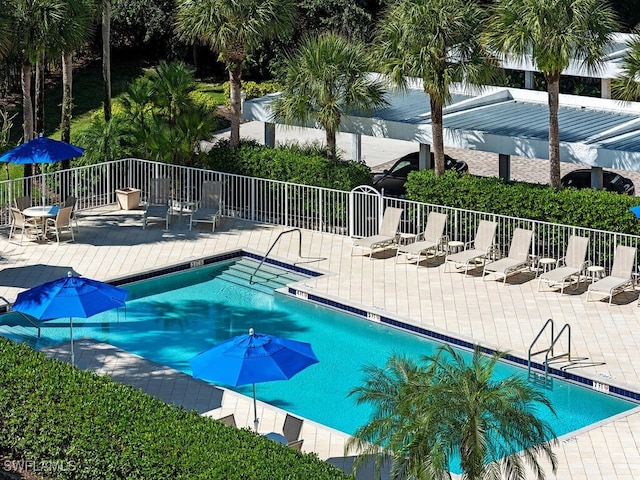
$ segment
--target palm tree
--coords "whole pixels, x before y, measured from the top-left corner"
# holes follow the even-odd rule
[[[9,52],[11,46],[10,31],[11,33],[10,22],[11,17],[9,13],[9,9],[10,9],[8,0],[0,0],[0,59]]]
[[[640,98],[640,37],[636,37],[627,45],[628,49],[622,60],[623,64],[621,73],[612,83],[612,92],[615,97],[622,100],[633,101],[638,101]]]
[[[365,385],[354,389],[351,393],[359,404],[370,403],[374,408],[371,421],[358,429],[348,443],[349,448],[356,448],[379,459],[385,454],[393,457],[392,472],[394,478],[434,479],[449,478],[449,467],[452,460],[458,457],[465,477],[471,480],[508,478],[525,479],[525,465],[531,469],[540,480],[546,477],[538,459],[540,455],[549,460],[555,473],[557,462],[551,448],[555,440],[550,425],[536,416],[540,408],[553,409],[545,394],[518,375],[494,380],[495,367],[504,354],[497,353],[487,359],[477,347],[469,363],[447,345],[439,349],[435,356],[422,358],[422,363],[394,355],[389,359],[385,368],[367,367]],[[366,457],[360,455],[358,461]]]
[[[53,43],[57,31],[57,27],[65,16],[67,5],[56,0],[40,0],[36,2],[25,0],[9,0],[9,25],[13,47],[22,54],[21,78],[23,102],[23,138],[25,142],[34,138],[34,107],[31,93],[32,83],[32,74],[33,66],[49,45]],[[32,173],[32,164],[24,165],[24,176],[29,177]]]
[[[379,60],[379,67],[382,72],[388,74],[390,81],[398,87],[405,88],[409,77],[417,77],[422,80],[424,91],[429,95],[436,176],[444,173],[443,107],[450,98],[450,85],[454,82],[487,83],[492,76],[491,59],[482,48],[481,40],[484,12],[476,3],[463,0],[400,0],[391,4],[380,23],[376,44],[376,56]]]
[[[263,42],[288,33],[293,25],[294,12],[292,0],[180,0],[177,7],[176,28],[181,38],[188,42],[203,42],[219,54],[220,60],[224,62],[229,74],[231,110],[232,111],[230,145],[236,147],[239,143],[240,136],[241,106],[240,101],[242,69],[248,54],[263,44]]]
[[[341,117],[353,109],[367,111],[386,104],[384,97],[385,93],[380,81],[372,78],[368,74],[370,63],[363,44],[356,41],[350,41],[335,33],[324,33],[317,37],[308,39],[294,56],[287,58],[285,62],[285,74],[282,82],[284,86],[282,94],[271,105],[275,121],[286,123],[316,121],[326,131],[327,156],[332,159],[336,159],[336,134],[341,123]]]
[[[573,58],[581,62],[587,67],[595,69],[601,63],[607,47],[610,43],[612,34],[617,28],[614,13],[607,3],[600,0],[498,0],[493,9],[485,37],[488,47],[504,56],[520,57],[529,53],[536,68],[544,74],[547,83],[549,110],[549,146],[550,184],[555,188],[560,188],[560,148],[558,115],[560,75],[569,65]]]
[[[68,7],[67,13],[60,26],[60,37],[59,46],[61,49],[63,90],[61,120],[61,140],[70,143],[71,127],[71,120],[73,104],[73,96],[72,83],[73,75],[72,64],[73,52],[80,48],[89,40],[96,6],[93,0],[66,0]],[[70,161],[63,161],[63,168],[69,168]]]

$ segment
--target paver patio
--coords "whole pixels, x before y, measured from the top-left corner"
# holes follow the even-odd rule
[[[363,255],[350,256],[351,240],[343,236],[302,231],[302,255],[321,258],[304,266],[329,272],[326,276],[305,280],[301,289],[400,317],[407,321],[512,352],[525,358],[529,345],[545,321],[552,317],[558,326],[568,322],[572,328],[572,348],[574,355],[589,358],[593,363],[574,370],[579,374],[640,392],[640,312],[636,293],[623,294],[615,298],[611,308],[604,302],[585,303],[585,293],[560,294],[556,291],[537,292],[533,273],[511,277],[505,285],[496,281],[483,281],[473,274],[444,273],[441,262],[418,268],[412,263],[395,262],[395,255],[378,255],[372,260]],[[284,228],[225,218],[214,234],[208,228],[189,230],[184,223],[177,222],[167,231],[157,224],[143,231],[140,211],[117,211],[116,206],[82,213],[76,242],[62,244],[25,242],[22,247],[6,241],[8,229],[3,232],[0,278],[0,295],[12,302],[19,291],[62,276],[70,269],[87,277],[106,280],[220,252],[244,248],[264,253]],[[640,408],[632,413],[561,439],[556,450],[559,460],[558,479],[582,480],[597,478],[640,479]],[[146,368],[151,376],[167,373],[169,381],[197,382],[200,400],[220,397],[219,389],[199,382],[104,345],[84,341],[78,349],[78,363],[84,355],[89,367],[98,355],[100,368],[126,382],[127,370],[138,373]],[[306,420],[302,434],[304,451],[316,451],[321,458],[342,456],[346,436]],[[229,392],[224,394],[222,406],[208,412],[217,418],[234,410],[239,426],[251,426],[249,399]],[[310,262],[298,257],[296,236],[284,236],[271,255],[292,262]],[[285,413],[262,404],[261,431],[280,430]],[[65,344],[49,350],[52,355],[64,355]],[[186,393],[174,385],[172,392],[178,398]]]

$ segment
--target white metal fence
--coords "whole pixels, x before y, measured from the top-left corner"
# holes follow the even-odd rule
[[[588,258],[593,264],[603,266],[609,272],[616,244],[638,247],[640,237],[636,236],[504,216],[408,201],[401,199],[383,197],[371,189],[361,188],[348,192],[230,174],[136,159],[124,159],[117,161],[0,182],[0,225],[5,226],[11,223],[9,207],[17,196],[31,195],[33,205],[59,203],[68,195],[77,196],[77,210],[85,210],[116,203],[116,190],[129,187],[140,189],[142,199],[146,198],[151,178],[170,178],[172,197],[178,201],[194,201],[199,199],[202,182],[206,180],[222,181],[223,187],[223,215],[249,220],[351,236],[367,236],[376,233],[382,213],[387,206],[402,208],[404,213],[400,228],[402,233],[419,233],[424,229],[428,213],[434,210],[448,215],[447,230],[448,238],[466,242],[472,240],[479,221],[487,219],[498,222],[497,243],[507,250],[514,228],[520,227],[534,230],[532,254],[542,257],[560,258],[564,254],[570,234],[590,237]]]

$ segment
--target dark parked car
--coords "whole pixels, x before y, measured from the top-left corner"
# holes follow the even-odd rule
[[[376,189],[380,191],[384,191],[384,195],[395,196],[401,196],[406,194],[405,183],[409,173],[419,169],[419,152],[412,152],[398,159],[391,168],[380,173],[374,173],[373,180],[373,184]],[[468,165],[463,161],[456,160],[445,154],[445,169],[450,170],[452,169],[460,173],[468,172]],[[431,168],[433,168],[433,163],[434,159],[433,152],[431,152]]]
[[[633,182],[629,179],[611,171],[603,170],[603,190],[634,195],[635,189]],[[579,169],[571,171],[561,178],[561,185],[564,187],[587,188],[591,188],[591,169],[587,168],[585,169]]]

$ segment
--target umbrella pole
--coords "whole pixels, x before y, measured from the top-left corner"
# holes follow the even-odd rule
[[[74,357],[73,338],[73,324],[72,317],[70,317],[70,335],[71,355],[71,365],[74,366],[75,364]]]
[[[257,411],[256,390],[256,385],[254,382],[253,387],[253,393],[254,413],[254,428],[257,433],[258,430],[258,425],[259,421],[257,415]]]

